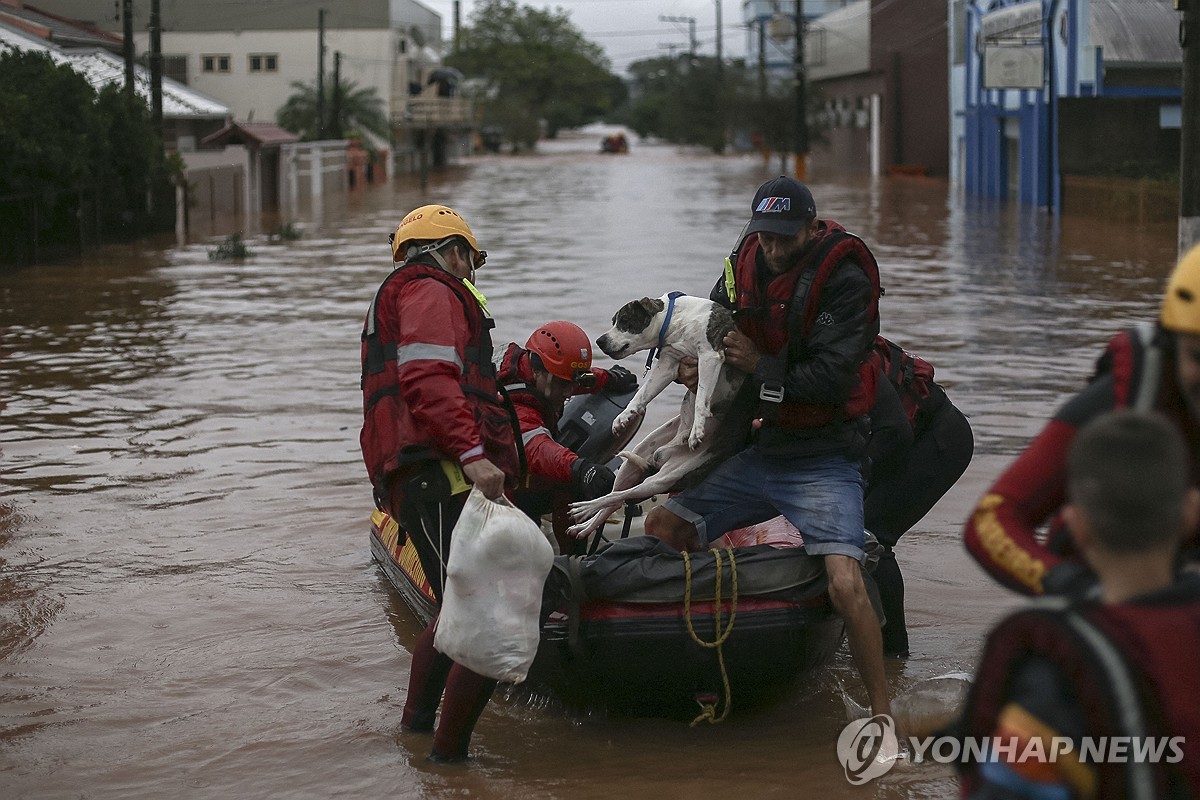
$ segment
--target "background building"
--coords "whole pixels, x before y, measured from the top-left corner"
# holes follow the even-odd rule
[[[7,49],[46,53],[56,64],[66,64],[79,73],[97,90],[111,84],[125,85],[125,65],[121,58],[105,47],[97,47],[98,42],[86,42],[86,38],[66,34],[70,23],[60,21],[55,26],[55,35],[40,36],[36,25],[21,24],[29,18],[4,13],[6,8],[0,4],[0,50]],[[179,140],[193,142],[220,129],[229,113],[228,107],[214,98],[170,79],[164,79],[162,90],[163,134],[165,146],[172,150]],[[135,67],[135,92],[149,107],[151,96],[150,77],[147,70],[139,65]]]
[[[358,89],[374,89],[392,126],[391,141],[371,141],[372,148],[392,150],[395,170],[412,171],[420,160],[428,126],[450,153],[466,144],[472,109],[461,97],[439,97],[429,78],[441,67],[441,16],[415,0],[299,0],[282,4],[210,0],[160,0],[163,74],[225,102],[236,120],[247,122],[275,122],[277,112],[295,91],[294,82],[315,85],[322,62],[326,81],[330,80],[337,62],[342,81],[353,82]],[[122,33],[121,2],[86,0],[37,0],[38,8],[79,20],[102,31]],[[149,48],[150,2],[134,2],[133,27],[138,57],[142,60]],[[180,142],[181,151],[192,145]]]
[[[806,20],[804,43],[805,69],[810,93],[823,108],[816,122],[825,141],[812,143],[812,169],[856,174],[909,173],[944,177],[949,174],[949,99],[947,9],[945,0],[864,0],[821,2],[807,0],[801,4]],[[794,92],[795,2],[752,0],[743,6],[753,41],[761,30],[764,47],[753,47],[747,64],[761,63],[769,92]]]
[[[971,194],[1061,210],[1083,191],[1087,178],[1161,177],[1178,174],[1182,50],[1179,43],[1180,17],[1173,0],[976,0],[951,2],[952,50],[952,176]],[[1177,204],[1177,192],[1168,202]]]

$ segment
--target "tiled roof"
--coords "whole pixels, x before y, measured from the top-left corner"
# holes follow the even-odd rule
[[[84,24],[23,4],[18,6],[0,6],[0,22],[6,19],[19,20],[45,30],[49,40],[63,46],[121,48],[122,38],[92,26]]]
[[[215,144],[225,145],[248,144],[265,146],[285,144],[300,141],[298,136],[272,123],[256,122],[243,122],[241,123],[230,123],[220,130],[204,138],[201,143],[208,145]]]
[[[65,50],[51,43],[23,32],[0,21],[0,51],[15,50],[47,53],[57,64],[67,64],[86,78],[96,90],[113,83],[124,84],[125,64],[120,58],[103,49]],[[172,79],[162,77],[162,102],[164,118],[186,118],[223,119],[230,113],[227,106]],[[147,68],[135,64],[135,92],[149,105],[151,101],[150,77]]]

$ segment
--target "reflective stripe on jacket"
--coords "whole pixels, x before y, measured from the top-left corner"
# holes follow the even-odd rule
[[[572,479],[571,466],[578,459],[578,455],[555,440],[560,410],[548,409],[546,403],[534,388],[534,375],[527,350],[511,342],[496,358],[498,383],[503,386],[517,414],[527,459],[530,479],[541,478],[560,483],[569,483]],[[608,382],[608,371],[598,368],[591,368],[597,380],[592,388],[585,390],[577,389],[575,393],[591,393],[603,390]]]
[[[360,440],[364,461],[377,492],[384,494],[387,476],[402,465],[428,459],[450,459],[465,464],[485,456],[514,480],[520,465],[514,444],[513,421],[498,391],[493,364],[490,329],[495,324],[463,281],[436,267],[411,263],[395,269],[382,284],[367,314],[362,336],[362,381],[364,420]]]

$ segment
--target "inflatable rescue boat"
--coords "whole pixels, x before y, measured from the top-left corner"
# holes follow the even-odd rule
[[[845,626],[829,602],[822,559],[807,555],[793,527],[783,535],[769,523],[730,533],[720,541],[728,547],[684,555],[651,536],[630,535],[632,525],[619,520],[601,528],[603,545],[584,555],[557,555],[544,591],[542,640],[527,683],[548,689],[569,705],[643,715],[677,717],[700,708],[713,719],[723,717],[731,709],[761,705],[776,698],[805,673],[829,661],[840,645]],[[437,608],[416,552],[396,522],[380,510],[371,516],[371,550],[388,579],[422,623],[429,623]],[[599,393],[572,398],[560,424],[560,441],[592,458],[609,448],[604,441],[613,419],[633,394],[615,399]],[[638,508],[626,508],[629,517],[639,513]]]

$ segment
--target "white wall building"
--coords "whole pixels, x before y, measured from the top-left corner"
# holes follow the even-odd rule
[[[384,112],[392,122],[397,147],[404,149],[409,137],[403,129],[413,89],[425,89],[429,74],[441,65],[441,15],[416,0],[296,0],[283,5],[223,0],[161,0],[160,15],[164,74],[223,101],[237,120],[274,122],[279,109],[295,91],[293,83],[316,84],[321,58],[319,44],[323,28],[325,80],[331,79],[339,52],[341,80],[354,82],[358,89],[373,88],[384,105]],[[91,0],[37,0],[44,10],[83,21],[119,35],[124,29],[111,4]],[[135,3],[133,27],[138,55],[143,59],[149,47],[149,2]]]

